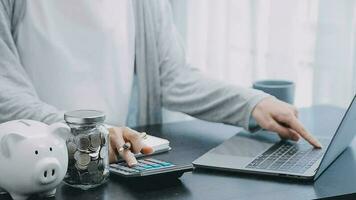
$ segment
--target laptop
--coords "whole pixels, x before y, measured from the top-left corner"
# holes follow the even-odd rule
[[[323,145],[323,149],[315,149],[305,141],[296,142],[280,140],[276,134],[271,134],[266,131],[262,131],[257,134],[253,134],[245,132],[241,132],[226,141],[208,152],[193,162],[193,165],[198,168],[205,168],[241,172],[255,174],[261,174],[311,180],[316,180],[324,171],[349,145],[353,139],[356,133],[356,96],[355,96],[332,137],[328,138],[318,138]]]

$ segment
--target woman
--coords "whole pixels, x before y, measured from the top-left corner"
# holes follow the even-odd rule
[[[133,154],[138,152],[151,153],[153,148],[144,145],[136,132],[124,127],[128,119],[134,119],[135,124],[149,124],[161,122],[161,107],[186,113],[200,119],[237,125],[248,129],[249,120],[254,119],[263,128],[277,132],[282,138],[296,140],[302,137],[316,147],[322,146],[306,131],[297,119],[297,110],[292,106],[282,102],[260,91],[232,86],[206,78],[198,72],[187,65],[181,42],[172,20],[171,8],[168,0],[111,0],[97,1],[77,0],[74,5],[72,0],[50,1],[44,0],[28,1],[0,0],[0,122],[16,119],[25,118],[51,123],[63,120],[63,111],[78,109],[96,109],[106,111],[108,123],[118,127],[110,129],[111,146],[110,151],[110,161],[115,162],[120,149],[125,141],[131,141],[133,148],[119,153],[131,166],[137,164]]]

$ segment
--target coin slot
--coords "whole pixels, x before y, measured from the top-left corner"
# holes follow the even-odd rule
[[[47,171],[44,172],[44,177],[47,177]]]
[[[52,169],[52,176],[56,175],[55,174],[55,169]]]
[[[38,150],[35,150],[35,154],[38,155]]]
[[[52,151],[52,147],[48,148],[51,150],[49,151]]]

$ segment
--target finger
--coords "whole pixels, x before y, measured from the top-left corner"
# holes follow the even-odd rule
[[[287,124],[283,123],[277,121],[277,123],[283,127],[288,129],[289,133],[289,139],[293,140],[294,141],[298,141],[300,139],[300,135],[288,126]]]
[[[300,137],[300,135],[292,129],[288,128],[289,129],[292,140],[297,141],[299,141]]]
[[[322,148],[322,146],[318,140],[314,138],[311,134],[308,133],[304,127],[299,121],[296,117],[291,117],[290,119],[285,121],[284,123],[285,123],[292,129],[308,142],[312,145],[317,148]]]
[[[119,156],[125,160],[129,166],[133,166],[133,165],[137,164],[137,162],[136,158],[135,158],[133,153],[128,149],[126,149],[122,150],[122,146],[123,147],[125,143],[124,139],[121,134],[119,135],[118,133],[114,133],[113,141],[114,144],[117,152],[118,152]]]
[[[124,139],[130,141],[131,145],[132,143],[132,147],[131,149],[134,153],[138,153],[141,152],[145,154],[148,154],[153,153],[153,148],[147,145],[143,142],[143,138],[141,137],[140,133],[132,129],[126,127],[125,129],[124,127],[124,131],[123,133]]]
[[[127,163],[129,167],[130,166],[131,167],[137,164],[138,163],[134,155],[129,149],[125,149],[125,151],[124,149],[120,155]]]
[[[109,157],[110,163],[116,163],[118,160],[118,153],[116,148],[117,144],[116,137],[117,139],[118,135],[116,132],[116,128],[109,128]],[[120,133],[121,135],[121,132]]]
[[[117,163],[118,161],[116,147],[114,146],[113,148],[113,145],[109,145],[109,158],[110,164],[113,163]]]
[[[270,122],[268,129],[274,132],[277,132],[279,136],[283,139],[290,139],[296,141],[300,138],[295,137],[294,133],[293,133],[287,128],[282,126],[272,119]]]

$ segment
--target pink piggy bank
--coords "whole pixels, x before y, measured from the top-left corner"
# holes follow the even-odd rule
[[[0,189],[8,192],[14,200],[22,200],[26,199],[33,194],[37,193],[42,196],[52,196],[56,193],[56,188],[63,179],[66,173],[68,162],[68,155],[65,140],[68,136],[70,132],[69,127],[62,123],[56,123],[49,126],[43,123],[31,120],[16,120],[0,124]]]

